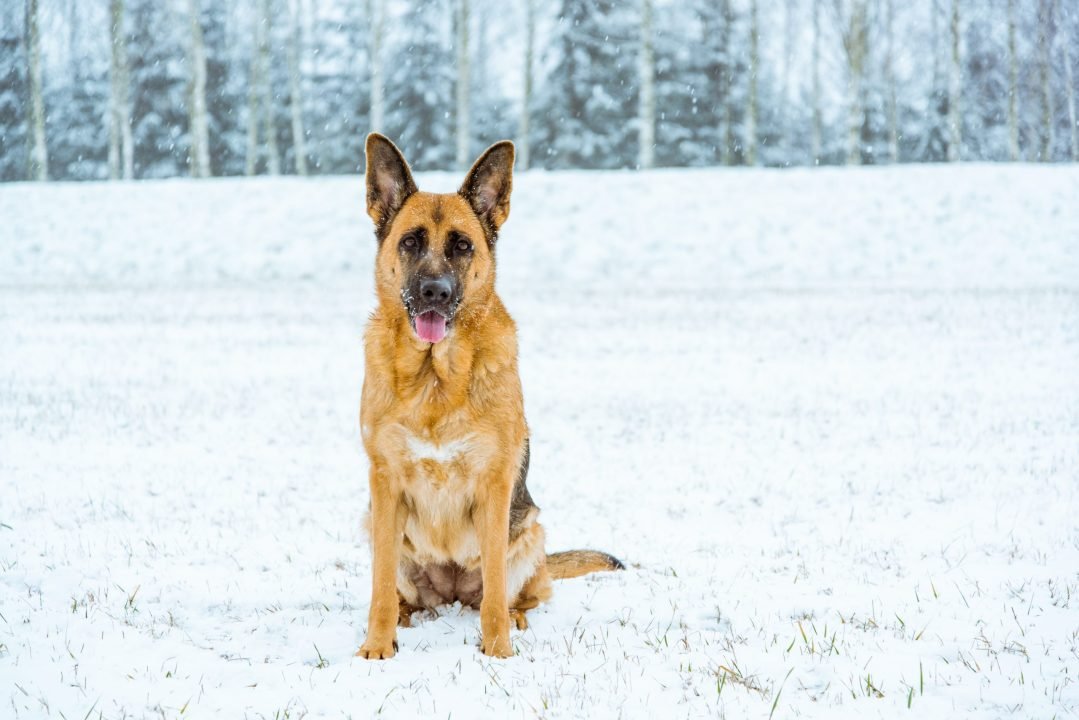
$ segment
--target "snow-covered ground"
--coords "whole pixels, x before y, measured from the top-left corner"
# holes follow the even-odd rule
[[[362,326],[372,305],[373,242],[358,178],[0,186],[0,717],[206,718],[395,717],[1077,717],[1079,695],[1079,167],[972,166],[858,170],[527,174],[520,177],[499,250],[501,293],[521,329],[521,365],[532,437],[531,487],[554,549],[597,546],[626,560],[628,571],[557,582],[553,601],[530,614],[531,628],[514,636],[517,658],[494,662],[478,654],[478,614],[452,607],[399,634],[401,653],[386,663],[352,658],[365,633],[370,554],[359,525],[368,495],[357,426]],[[427,174],[420,186],[449,190],[456,177]]]

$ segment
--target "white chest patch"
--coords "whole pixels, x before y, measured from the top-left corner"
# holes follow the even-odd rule
[[[414,435],[409,435],[406,440],[409,453],[413,461],[429,460],[441,463],[446,463],[450,462],[469,449],[470,445],[471,435],[466,436],[441,445],[426,441]]]

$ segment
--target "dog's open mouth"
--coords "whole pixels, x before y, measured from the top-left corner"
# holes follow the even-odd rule
[[[425,342],[436,343],[442,340],[447,333],[447,318],[435,310],[429,310],[415,316],[413,320],[414,328],[418,337]]]

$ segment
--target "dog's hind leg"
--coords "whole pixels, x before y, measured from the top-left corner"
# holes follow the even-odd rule
[[[515,623],[518,630],[525,630],[528,626],[526,611],[534,608],[551,597],[552,592],[551,581],[545,563],[541,563],[537,570],[521,589],[512,605],[510,612],[510,617]]]
[[[411,627],[411,617],[414,612],[424,609],[423,608],[412,605],[399,595],[399,607],[398,626],[402,628],[407,628]]]

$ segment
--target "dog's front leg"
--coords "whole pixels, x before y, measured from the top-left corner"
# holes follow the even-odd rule
[[[488,482],[475,518],[480,535],[483,596],[480,609],[481,629],[481,650],[488,656],[505,658],[513,655],[510,637],[507,591],[507,564],[510,500],[513,479],[511,473],[498,473]]]
[[[366,640],[356,655],[368,659],[387,659],[393,657],[397,649],[396,632],[399,610],[396,580],[401,532],[398,526],[399,491],[383,470],[372,465],[370,477],[371,495],[371,537],[373,553],[372,592]]]

